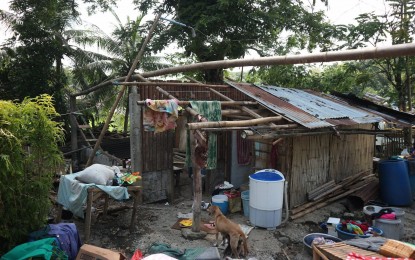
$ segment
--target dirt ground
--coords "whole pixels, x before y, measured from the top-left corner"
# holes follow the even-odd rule
[[[177,213],[190,213],[193,201],[190,186],[190,179],[183,179],[180,183],[178,198],[173,205],[163,202],[139,205],[134,231],[130,234],[129,227],[131,216],[131,210],[127,209],[114,212],[105,217],[100,214],[102,205],[96,204],[97,209],[94,214],[89,244],[122,252],[130,259],[136,250],[140,250],[145,256],[149,247],[156,242],[168,244],[171,248],[182,250],[201,247],[211,247],[215,241],[214,234],[208,234],[204,239],[190,240],[183,237],[181,230],[171,228],[177,221]],[[338,201],[294,221],[290,220],[273,230],[269,230],[262,228],[255,228],[249,233],[248,242],[250,253],[245,259],[313,259],[303,244],[303,237],[309,233],[323,232],[319,225],[330,217],[343,217],[348,212],[345,201]],[[405,237],[401,240],[415,244],[415,204],[411,207],[403,208],[405,212]],[[240,212],[228,214],[227,217],[237,223],[249,225],[249,220]],[[84,235],[84,220],[72,218],[66,221],[76,224],[82,239]],[[110,209],[119,208],[126,205],[132,205],[132,200],[124,202],[110,202]],[[202,219],[210,219],[206,211],[202,211]],[[363,216],[360,210],[353,212],[357,218]],[[223,250],[219,250],[221,257],[225,257]],[[209,201],[211,197],[203,197],[204,201]]]

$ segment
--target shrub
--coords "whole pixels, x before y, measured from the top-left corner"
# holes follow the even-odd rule
[[[52,120],[58,116],[54,108],[52,96],[42,95],[35,98],[27,98],[21,103],[0,100],[0,231],[0,255],[27,238],[27,234],[44,226],[51,206],[49,196],[52,185],[53,176],[58,168],[63,162],[63,157],[58,144],[63,141],[63,129],[60,123]]]

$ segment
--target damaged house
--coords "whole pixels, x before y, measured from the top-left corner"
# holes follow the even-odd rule
[[[217,124],[198,128],[207,133],[214,133],[217,139],[215,146],[215,168],[202,170],[203,192],[211,194],[217,185],[227,181],[237,188],[249,182],[249,175],[260,169],[273,168],[283,173],[288,184],[288,201],[291,209],[307,203],[313,190],[330,183],[333,190],[332,195],[347,190],[346,186],[339,187],[335,184],[347,180],[351,183],[350,178],[356,176],[355,181],[373,172],[376,135],[401,136],[400,130],[379,130],[377,126],[379,122],[386,121],[400,127],[410,127],[415,121],[415,117],[409,114],[392,110],[358,98],[345,95],[328,95],[312,91],[243,83],[228,82],[224,85],[209,85],[197,83],[164,82],[136,83],[138,91],[133,102],[138,104],[138,115],[134,115],[142,127],[142,112],[145,107],[145,99],[158,100],[176,98],[180,106],[184,108],[189,106],[190,101],[220,101],[221,119]],[[129,140],[118,140],[112,143],[112,149],[121,150],[131,157],[136,156],[141,163],[143,195],[143,202],[151,202],[167,199],[173,202],[176,188],[175,175],[182,173],[191,175],[191,169],[186,162],[186,140],[189,127],[188,112],[185,108],[177,117],[177,127],[160,133],[148,132],[141,127],[137,135],[139,139],[132,150]],[[119,143],[120,147],[114,147],[114,143]],[[107,150],[111,155],[115,151]],[[395,152],[403,147],[396,147]]]

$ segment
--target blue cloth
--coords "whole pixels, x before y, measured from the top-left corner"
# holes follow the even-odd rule
[[[82,244],[79,235],[78,231],[74,223],[60,223],[58,224],[49,224],[44,228],[36,232],[32,232],[29,236],[29,240],[32,241],[51,237],[56,238],[60,247],[67,255],[69,260],[74,260],[76,257]]]
[[[62,205],[69,210],[75,215],[81,218],[84,218],[83,206],[86,204],[87,196],[87,189],[92,186],[100,189],[111,196],[113,198],[117,200],[122,200],[130,198],[126,187],[116,186],[107,186],[92,184],[88,184],[82,183],[75,179],[80,173],[73,173],[75,174],[62,175],[60,179],[59,187],[58,192],[58,203]]]

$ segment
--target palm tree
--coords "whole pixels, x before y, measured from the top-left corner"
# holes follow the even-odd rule
[[[73,71],[73,82],[76,90],[83,90],[109,79],[127,75],[130,68],[140,48],[145,35],[145,28],[141,25],[142,21],[142,16],[138,16],[134,21],[127,17],[127,23],[124,25],[114,11],[110,10],[117,22],[117,26],[110,36],[104,33],[99,27],[92,25],[88,29],[78,30],[69,30],[64,33],[75,45],[83,47],[73,48],[77,55],[73,56],[74,67]],[[107,115],[104,111],[109,111],[116,95],[116,88],[101,89],[91,94],[84,101],[89,104],[99,104],[99,107],[94,107],[96,118],[100,121],[99,117]],[[153,70],[167,67],[169,65],[161,58],[147,54],[143,57],[136,70]],[[119,112],[124,112],[124,134],[127,134],[128,124],[128,94],[123,99],[124,108]],[[98,53],[84,50],[86,46],[96,46],[100,50]]]

